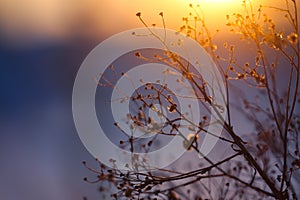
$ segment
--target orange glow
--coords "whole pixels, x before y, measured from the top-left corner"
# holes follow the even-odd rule
[[[214,29],[222,29],[226,23],[226,15],[244,11],[242,4],[243,0],[163,0],[159,1],[147,0],[86,0],[77,0],[70,3],[59,0],[25,0],[21,1],[9,0],[0,0],[0,29],[5,31],[8,37],[15,37],[27,35],[35,37],[35,35],[43,37],[65,38],[75,35],[84,35],[90,37],[108,37],[113,34],[129,29],[143,26],[135,15],[137,12],[141,12],[143,18],[149,25],[154,24],[158,26],[162,26],[162,21],[159,13],[163,10],[167,28],[178,30],[182,23],[182,17],[187,17],[192,10],[189,5],[190,3],[194,5],[201,4],[201,15],[203,12],[208,27]],[[284,1],[258,0],[251,0],[251,3],[258,6],[259,4],[270,5],[274,5]]]
[[[186,2],[198,4],[201,3],[227,3],[225,4],[230,3],[241,3],[241,1],[239,0],[190,0],[188,1],[184,1]]]

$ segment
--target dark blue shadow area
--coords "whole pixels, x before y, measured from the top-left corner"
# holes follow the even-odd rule
[[[46,200],[61,199],[71,200],[80,199],[84,196],[95,198],[99,197],[96,186],[85,183],[82,178],[89,175],[88,170],[81,164],[82,160],[89,160],[93,165],[93,159],[82,144],[75,129],[72,116],[72,87],[77,71],[86,55],[99,42],[77,40],[72,42],[63,43],[47,43],[24,47],[16,47],[0,44],[0,142],[0,199],[12,200],[17,199],[31,200],[36,199],[42,199]]]

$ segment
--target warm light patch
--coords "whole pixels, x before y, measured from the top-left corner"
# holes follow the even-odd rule
[[[100,1],[94,0],[77,0],[72,2],[72,5],[60,0],[42,0],[44,1],[34,0],[16,1],[10,0],[0,0],[0,30],[12,41],[17,41],[16,38],[20,38],[25,41],[29,41],[28,38],[36,39],[37,38],[67,38],[73,36],[84,35],[87,37],[98,37],[105,38],[122,31],[138,27],[143,27],[143,25],[136,16],[136,12],[141,12],[142,18],[150,25],[155,24],[159,27],[163,26],[162,20],[159,13],[163,11],[165,21],[167,28],[178,30],[183,24],[182,17],[189,17],[189,13],[198,12],[201,16],[205,17],[206,24],[212,31],[217,29],[224,30],[227,22],[226,16],[235,13],[243,13],[245,10],[242,5],[244,1],[251,2],[254,10],[260,5],[271,5],[275,7],[282,7],[285,1],[257,0],[166,0],[162,1],[144,0],[139,0],[135,1],[129,0],[104,0]],[[294,37],[291,35],[289,40],[294,41]],[[267,11],[277,13],[270,9],[264,9]],[[193,4],[192,9],[189,4]],[[277,19],[279,21],[286,19]]]
[[[243,0],[191,0],[187,1],[184,2],[186,2],[194,4],[209,3],[224,3],[226,4],[231,3],[235,3],[239,4],[243,2]],[[246,3],[250,1],[252,0],[246,0]]]
[[[240,6],[244,3],[246,3],[246,4],[252,1],[253,0],[180,0],[180,1],[191,4],[194,6],[201,5],[201,7],[206,8],[204,7],[220,8],[224,10],[225,9],[231,8],[235,8]]]
[[[244,10],[243,4],[251,1],[253,0],[177,0],[178,4],[188,12],[195,12],[192,10],[196,10],[200,15],[204,16],[206,21],[206,25],[213,30],[217,29],[221,29],[225,27],[226,21],[226,15],[231,15],[229,14],[243,12]],[[189,7],[193,7],[193,9],[192,9]],[[189,9],[185,9],[188,7]]]

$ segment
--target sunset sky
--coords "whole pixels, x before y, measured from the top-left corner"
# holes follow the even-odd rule
[[[243,11],[241,4],[241,0],[192,0],[188,1],[182,0],[165,0],[161,1],[157,0],[115,0],[111,1],[103,0],[67,0],[63,1],[59,0],[25,0],[21,1],[15,0],[0,0],[0,33],[12,43],[32,42],[47,39],[57,39],[64,40],[79,36],[99,38],[100,36],[107,37],[118,32],[137,27],[142,27],[142,25],[135,16],[136,12],[141,11],[144,19],[150,24],[154,23],[158,26],[162,26],[158,13],[162,11],[165,13],[165,18],[168,29],[169,28],[178,30],[182,22],[182,17],[187,16],[190,11],[189,4],[196,5],[200,3],[208,25],[215,29],[222,29],[226,23],[225,16],[232,13]],[[267,4],[268,0],[252,0],[254,8],[261,4]],[[276,0],[271,2],[273,6],[278,5],[280,1]]]
[[[75,129],[72,116],[71,99],[74,80],[78,69],[86,56],[92,49],[102,41],[112,35],[126,30],[143,26],[135,14],[140,11],[144,20],[150,25],[154,23],[161,27],[162,23],[159,13],[163,10],[167,28],[178,30],[182,23],[182,17],[188,16],[190,10],[189,3],[196,4],[200,3],[208,26],[211,30],[222,29],[217,38],[220,40],[229,37],[236,38],[226,32],[226,14],[243,11],[240,0],[94,0],[0,0],[0,113],[0,198],[5,200],[22,199],[27,200],[38,199],[49,200],[58,199],[71,200],[78,199],[82,196],[99,197],[96,187],[83,183],[82,178],[89,175],[88,171],[81,165],[82,159],[93,163],[93,159],[82,144]],[[282,0],[252,0],[254,7],[271,1],[273,6],[279,5]],[[276,18],[277,12],[270,13]],[[241,52],[242,56],[246,52]]]

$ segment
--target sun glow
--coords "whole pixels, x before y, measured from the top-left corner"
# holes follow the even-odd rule
[[[156,26],[163,26],[162,20],[159,13],[163,12],[166,26],[171,29],[178,30],[183,24],[182,17],[189,17],[189,13],[193,13],[199,4],[200,6],[198,12],[205,17],[206,24],[209,28],[223,30],[227,22],[225,16],[235,13],[244,13],[243,1],[252,3],[253,9],[257,9],[259,4],[266,5],[270,5],[280,7],[283,1],[259,0],[165,0],[161,1],[145,0],[131,1],[133,0],[103,0],[100,2],[96,0],[76,0],[70,5],[64,1],[56,0],[43,0],[43,3],[37,0],[16,1],[6,0],[0,0],[0,28],[7,36],[12,38],[12,41],[21,36],[27,35],[36,39],[36,35],[40,37],[50,37],[59,38],[70,37],[70,35],[86,35],[89,37],[107,37],[118,32],[134,28],[143,26],[135,14],[141,11],[142,18],[146,21],[148,25],[156,24]],[[192,3],[193,8],[189,7]]]
[[[176,2],[182,6],[181,9],[183,9],[185,5],[191,7],[191,6],[195,8],[204,16],[207,23],[209,27],[215,29],[224,28],[224,27],[226,23],[226,15],[231,15],[229,14],[241,12],[244,10],[243,4],[244,2],[248,3],[253,0],[179,0]],[[185,8],[185,10],[189,10],[187,9]],[[200,10],[198,10],[199,7]]]
[[[194,4],[200,4],[204,3],[207,4],[212,3],[217,4],[215,3],[224,4],[233,3],[240,4],[244,1],[242,0],[190,0],[188,1],[184,1],[186,2]],[[250,0],[246,0],[246,2],[252,1]]]
[[[215,0],[191,0],[185,1],[187,0],[181,0],[182,2],[191,4],[195,6],[197,5],[201,5],[202,7],[209,6],[213,6],[215,8],[219,8],[226,9],[230,7],[235,7],[239,6],[243,4],[243,2],[248,3],[252,0],[249,0]]]

